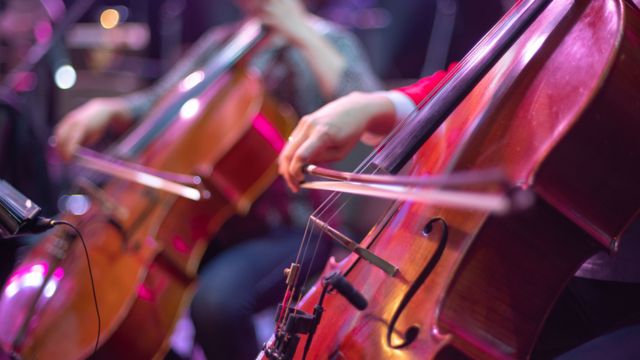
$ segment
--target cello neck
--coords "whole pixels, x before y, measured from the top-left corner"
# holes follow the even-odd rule
[[[202,79],[186,90],[177,93],[175,97],[165,104],[161,105],[162,110],[156,109],[122,140],[112,151],[112,155],[119,157],[133,157],[141,152],[177,118],[183,105],[191,99],[196,98],[225,75],[239,63],[250,55],[254,49],[266,39],[268,32],[259,20],[254,18],[246,21],[235,33],[200,70]]]
[[[237,64],[247,57],[267,36],[268,32],[264,25],[257,18],[247,19],[238,30],[226,43],[218,52],[213,60],[203,69],[205,78],[214,80],[226,72],[230,70]]]
[[[551,0],[526,0],[515,6],[501,19],[464,58],[446,79],[422,102],[424,106],[414,115],[415,119],[401,127],[381,145],[384,149],[374,158],[373,162],[391,174],[397,174],[424,143],[438,128],[478,82],[482,78],[547,6]]]

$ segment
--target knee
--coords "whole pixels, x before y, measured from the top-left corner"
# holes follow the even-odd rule
[[[204,329],[214,329],[219,326],[227,326],[243,319],[251,316],[251,311],[249,307],[240,300],[222,292],[211,289],[199,289],[195,295],[191,305],[191,315],[196,331]]]
[[[206,289],[198,289],[196,292],[191,305],[191,314],[194,322],[199,320],[197,319],[204,319],[204,321],[223,320],[223,317],[231,316],[231,314],[237,312],[238,310],[233,302],[225,296],[219,292],[213,291],[206,291]]]

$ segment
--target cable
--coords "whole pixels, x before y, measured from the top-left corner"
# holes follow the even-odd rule
[[[51,220],[50,224],[54,226],[59,225],[66,225],[73,229],[79,237],[83,246],[86,257],[89,273],[90,279],[93,295],[94,302],[97,318],[98,328],[96,340],[94,350],[94,354],[97,352],[99,344],[100,337],[101,321],[96,292],[95,287],[93,274],[88,251],[85,241],[80,231],[72,224],[66,221],[62,220]]]

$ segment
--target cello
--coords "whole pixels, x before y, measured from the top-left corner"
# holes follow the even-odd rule
[[[531,0],[518,2],[429,97],[428,101],[416,115],[392,134],[362,168],[393,175],[402,170],[415,177],[436,176],[498,168],[508,180],[507,193],[526,190],[537,195],[530,207],[502,214],[476,207],[449,207],[435,201],[395,201],[359,245],[329,226],[323,218],[333,216],[320,207],[310,220],[308,235],[321,230],[349,247],[352,253],[314,285],[296,306],[294,302],[303,264],[294,263],[288,272],[288,289],[278,313],[275,332],[259,359],[514,359],[529,358],[545,319],[559,294],[581,264],[599,250],[617,251],[621,235],[640,212],[640,169],[640,150],[637,143],[640,84],[640,14],[636,6],[621,0]],[[460,191],[506,192],[502,183],[457,184]],[[302,250],[313,247],[311,234],[303,239]],[[344,178],[368,180],[373,177],[348,174]]]
[[[268,35],[257,20],[249,20],[204,67],[188,76],[166,95],[147,116],[106,154],[100,154],[84,149],[78,153],[77,162],[82,166],[107,175],[101,184],[90,180],[79,181],[78,186],[91,202],[84,214],[63,213],[60,218],[77,225],[86,240],[93,276],[90,283],[82,247],[75,234],[59,229],[44,237],[10,276],[0,299],[0,343],[5,350],[25,359],[37,359],[124,358],[152,359],[162,357],[166,351],[171,330],[189,303],[195,289],[198,264],[210,239],[231,215],[247,213],[252,202],[276,179],[275,160],[293,123],[292,111],[266,97],[259,75],[246,66],[246,60]],[[99,313],[97,318],[91,282],[95,282],[95,294]],[[238,170],[237,164],[252,164]]]

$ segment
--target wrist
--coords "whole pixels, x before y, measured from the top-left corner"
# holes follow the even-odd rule
[[[125,130],[132,124],[133,118],[129,104],[125,99],[118,97],[113,97],[111,98],[97,98],[93,100],[96,106],[95,111],[99,114],[104,114],[98,117],[102,125],[99,127],[110,128],[119,133]]]
[[[130,107],[128,102],[122,98],[118,97],[114,97],[112,98],[100,98],[101,106],[114,117],[129,122],[132,120],[132,115]]]
[[[348,95],[353,98],[356,102],[360,104],[358,107],[365,112],[371,123],[373,121],[378,117],[395,117],[395,110],[393,102],[386,96],[384,91],[379,91],[370,93],[362,92],[353,92]]]
[[[377,138],[385,136],[392,130],[396,123],[395,110],[392,101],[382,92],[363,93],[359,92],[354,92],[349,95],[358,105],[354,110],[361,113],[356,115],[367,120],[364,124],[365,138]],[[365,142],[370,143],[370,141]]]

